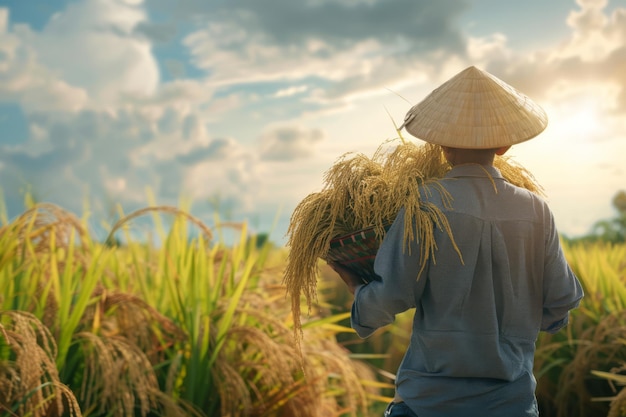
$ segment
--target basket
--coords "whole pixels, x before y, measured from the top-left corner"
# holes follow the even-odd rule
[[[336,262],[350,270],[361,277],[367,282],[382,279],[374,271],[374,262],[381,240],[377,237],[373,227],[371,227],[332,239],[330,243],[330,248],[324,258],[327,262]]]

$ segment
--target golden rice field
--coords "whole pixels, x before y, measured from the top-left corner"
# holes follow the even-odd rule
[[[245,223],[209,227],[179,208],[151,206],[128,215],[111,227],[111,239],[100,243],[91,236],[86,219],[51,204],[36,204],[13,220],[2,216],[0,227],[0,416],[202,416],[307,417],[380,415],[391,394],[392,377],[408,338],[410,313],[400,316],[396,323],[363,342],[348,328],[349,293],[321,262],[319,283],[312,307],[303,307],[300,348],[294,341],[294,321],[283,281],[288,250],[258,240],[249,234]],[[536,371],[542,415],[559,417],[626,416],[626,303],[626,245],[593,245],[566,246],[567,255],[587,292],[582,307],[574,312],[567,329],[555,335],[542,335],[537,343]],[[131,231],[138,216],[152,221],[156,235],[137,239]],[[226,244],[218,237],[225,226],[239,235],[235,244]]]

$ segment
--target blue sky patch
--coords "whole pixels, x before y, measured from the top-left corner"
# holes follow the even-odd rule
[[[8,102],[0,102],[0,145],[18,145],[26,142],[29,136],[28,122],[19,104]]]

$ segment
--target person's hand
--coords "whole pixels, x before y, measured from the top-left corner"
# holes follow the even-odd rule
[[[348,287],[349,291],[354,294],[357,287],[361,285],[365,284],[365,281],[359,276],[350,270],[336,262],[329,262],[328,264],[341,278],[345,282]]]

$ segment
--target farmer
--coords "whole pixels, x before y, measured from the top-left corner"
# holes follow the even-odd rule
[[[351,317],[352,326],[361,338],[368,337],[377,329],[393,322],[396,314],[415,307],[413,327],[409,345],[396,376],[396,395],[385,411],[385,416],[451,417],[458,416],[503,417],[538,416],[533,365],[535,346],[539,331],[556,332],[568,323],[569,311],[577,307],[583,295],[580,283],[566,262],[551,211],[545,201],[531,192],[508,183],[493,165],[495,155],[502,155],[513,145],[535,137],[545,129],[548,121],[544,111],[527,97],[494,76],[474,67],[469,67],[443,84],[408,112],[403,127],[415,137],[441,146],[452,169],[435,187],[422,186],[421,199],[435,205],[446,214],[454,239],[439,229],[435,230],[436,252],[421,272],[419,242],[403,242],[405,211],[400,211],[378,250],[374,268],[381,279],[365,285],[360,277],[335,263],[330,264],[354,293]],[[451,203],[443,197],[446,191],[453,198]]]

